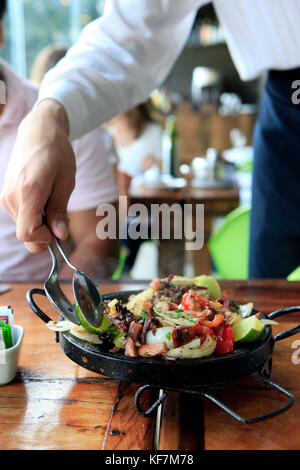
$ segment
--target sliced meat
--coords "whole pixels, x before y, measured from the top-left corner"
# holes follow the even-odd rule
[[[125,347],[125,356],[130,357],[138,357],[138,355],[139,355],[135,346],[135,342],[133,340],[129,335],[126,340]]]
[[[146,357],[152,357],[154,356],[163,354],[167,352],[167,345],[164,341],[159,343],[148,345],[142,345],[138,350],[138,352],[139,356]]]
[[[154,303],[155,308],[164,312],[177,310],[178,309],[178,305],[170,301],[170,299],[165,298],[162,300],[157,302],[157,304],[154,300],[155,305]]]
[[[177,287],[169,285],[164,288],[157,291],[151,297],[151,303],[155,306],[156,306],[158,302],[164,301],[171,302],[174,304],[179,305],[181,301],[182,297],[189,289],[189,287],[185,286]]]
[[[178,309],[178,305],[172,302],[169,302],[168,307],[168,311],[173,311]]]
[[[145,344],[146,338],[146,334],[149,328],[150,328],[151,320],[152,320],[153,306],[151,306],[148,310],[146,319],[145,320],[143,326],[141,338],[141,343],[144,344]]]
[[[196,294],[193,290],[190,289],[183,297],[181,303],[184,308],[184,309],[201,312],[202,311],[208,306],[208,300],[200,295]]]
[[[118,317],[109,315],[107,315],[108,319],[116,326],[121,330],[124,332],[127,332],[127,327],[126,322],[125,322]]]
[[[128,336],[130,336],[134,342],[134,344],[137,340],[142,329],[142,325],[133,321],[132,321],[129,328]]]
[[[164,280],[156,278],[151,281],[150,286],[153,290],[158,291],[163,289],[169,286],[169,284],[168,280]]]
[[[221,296],[216,302],[218,302],[223,305],[224,309],[226,309],[226,311],[229,307],[229,302],[230,304],[229,298],[225,292],[223,292]]]
[[[132,314],[121,302],[117,302],[114,306],[116,311],[116,315],[113,315],[107,314],[107,316],[112,323],[116,326],[122,331],[127,332],[130,324],[133,320],[133,318],[134,318]]]
[[[207,335],[214,336],[213,330],[205,326],[200,326],[202,325],[198,324],[190,327],[179,327],[173,330],[172,335],[173,343],[175,348],[182,346],[190,342],[197,337],[201,337],[201,344],[203,343]]]
[[[169,302],[168,299],[164,299],[166,300],[157,301],[159,302],[154,302],[154,305],[156,309],[166,312],[164,311],[168,311]]]

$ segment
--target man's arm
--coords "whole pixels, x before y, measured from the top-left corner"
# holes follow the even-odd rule
[[[26,242],[28,249],[33,252],[41,251],[51,238],[51,230],[59,239],[67,238],[67,203],[75,183],[75,158],[69,142],[69,134],[73,140],[119,113],[134,106],[139,101],[144,101],[151,90],[164,79],[184,45],[193,21],[196,8],[206,0],[138,0],[115,0],[109,3],[110,9],[103,19],[97,20],[85,28],[80,39],[67,56],[53,71],[48,73],[41,89],[40,102],[21,124],[14,148],[0,202],[17,223],[17,236],[19,240]],[[42,215],[44,211],[50,231],[42,222]]]
[[[88,25],[83,31],[78,41],[56,67],[49,72],[44,79],[40,91],[40,99],[53,98],[62,103],[68,115],[71,131],[71,139],[76,138],[120,113],[146,100],[152,90],[160,84],[166,77],[185,44],[193,23],[197,8],[206,0],[114,0],[108,2],[104,16]]]
[[[67,116],[63,107],[54,100],[45,100],[36,108],[27,115],[20,125],[6,174],[0,202],[16,222],[16,234],[18,239],[24,242],[31,253],[37,253],[46,249],[46,243],[52,240],[52,233],[62,240],[66,240],[68,235],[68,228],[66,208],[75,184],[76,163],[72,147],[68,138],[69,132],[69,125]],[[42,223],[42,216],[45,211],[48,226],[50,230]]]

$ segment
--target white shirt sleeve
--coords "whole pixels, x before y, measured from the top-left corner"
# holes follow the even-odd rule
[[[40,88],[39,101],[48,98],[52,98],[63,104],[69,119],[71,140],[75,139],[118,114],[146,100],[151,91],[164,80],[181,51],[188,37],[198,7],[208,0],[114,0],[108,2],[104,16],[87,25],[82,32],[77,43],[71,48],[65,58],[60,61],[55,68],[47,73]]]

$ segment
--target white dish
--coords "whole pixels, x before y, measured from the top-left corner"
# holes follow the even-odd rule
[[[234,186],[234,184],[232,180],[199,180],[195,179],[191,181],[191,187],[197,189],[221,189],[230,188]]]
[[[143,186],[147,188],[158,189],[178,190],[183,189],[187,186],[187,180],[183,178],[177,178],[170,176],[166,175],[162,175],[159,181],[145,181],[143,182]]]
[[[12,334],[13,336],[13,344],[14,344],[11,348],[0,351],[0,385],[4,385],[12,381],[15,377],[17,372],[18,366],[18,360],[19,352],[23,337],[24,333],[24,328],[18,325],[14,325]]]

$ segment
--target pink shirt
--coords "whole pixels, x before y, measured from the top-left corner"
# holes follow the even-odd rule
[[[109,134],[101,129],[96,129],[73,142],[73,147],[76,157],[77,171],[75,188],[71,196],[68,207],[68,212],[74,212],[96,208],[99,204],[112,202],[118,199],[118,191],[111,164],[116,162],[116,157]],[[48,251],[37,255],[30,254],[22,243],[16,239],[16,227],[14,222],[5,210],[0,205],[0,276],[3,281],[18,281],[29,280],[35,282],[39,281],[44,282],[50,273],[51,261]],[[0,118],[0,188],[2,188],[7,167],[20,122],[31,109],[37,100],[38,88],[30,82],[19,78],[7,64],[1,60],[0,64],[1,72],[5,80],[7,93],[6,99],[7,103]]]

